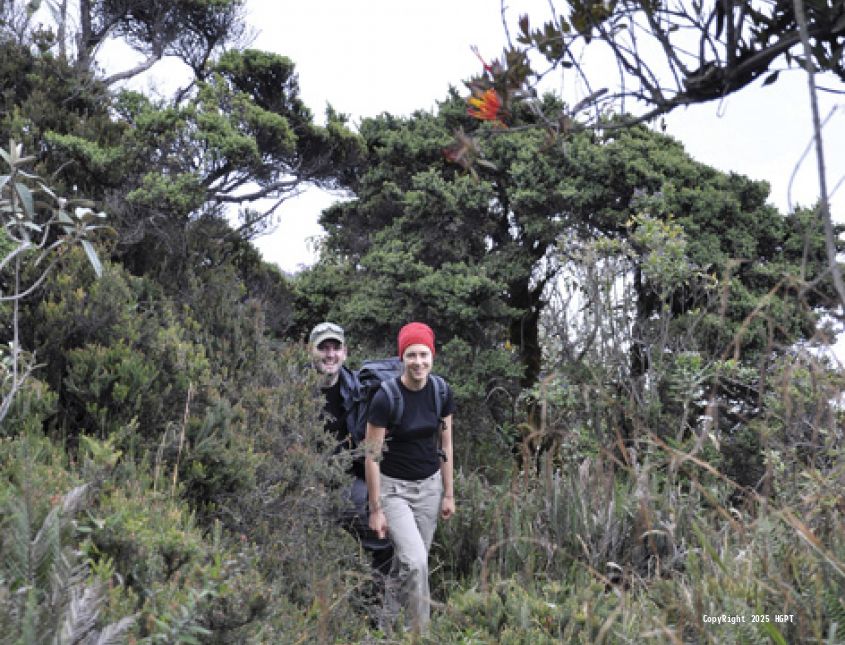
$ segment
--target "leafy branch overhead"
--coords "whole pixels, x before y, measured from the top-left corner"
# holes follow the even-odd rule
[[[608,2],[575,0],[552,3],[552,16],[537,26],[527,15],[520,16],[514,41],[510,39],[501,61],[484,65],[483,74],[468,83],[473,117],[507,123],[516,102],[527,102],[536,110],[535,87],[552,70],[562,70],[567,87],[584,88],[576,106],[566,106],[556,114],[537,113],[542,124],[550,130],[564,133],[573,127],[599,126],[607,113],[626,114],[625,123],[645,122],[682,106],[719,100],[760,80],[764,86],[776,82],[782,71],[795,68],[830,73],[829,78],[845,83],[845,3],[784,0],[763,3],[735,0],[688,1],[614,0]],[[802,41],[802,26],[806,26],[805,45]],[[607,59],[611,68],[596,63]],[[616,82],[608,84],[615,70]],[[590,109],[589,116],[583,118],[584,109]],[[838,92],[839,87],[822,88]]]
[[[527,16],[521,16],[517,40],[525,52],[536,50],[552,65],[571,70],[590,87],[596,89],[584,55],[586,45],[606,47],[617,68],[618,86],[608,98],[615,100],[633,99],[646,105],[648,111],[640,118],[648,119],[680,106],[720,99],[761,79],[764,84],[775,82],[780,71],[809,64],[817,71],[830,72],[841,81],[845,81],[845,5],[840,2],[798,2],[783,0],[765,3],[732,0],[655,2],[648,0],[601,2],[575,0],[558,4],[559,14],[539,28],[532,28]],[[811,45],[809,59],[801,48],[801,26],[805,21]]]

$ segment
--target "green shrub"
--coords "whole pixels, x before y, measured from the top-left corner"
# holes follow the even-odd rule
[[[85,539],[80,546],[90,562],[93,573],[109,590],[104,616],[138,615],[138,621],[133,633],[144,642],[159,643],[189,642],[200,637],[222,643],[241,643],[257,628],[256,619],[270,602],[272,592],[256,564],[256,557],[249,545],[234,536],[226,536],[219,524],[207,531],[198,525],[194,514],[186,504],[168,490],[157,493],[139,482],[152,480],[148,477],[122,483],[108,483],[80,529]]]
[[[433,622],[432,629],[425,642],[471,643],[525,645],[562,643],[638,642],[637,636],[649,622],[649,614],[656,609],[647,602],[637,605],[616,591],[592,580],[584,573],[575,573],[562,582],[545,582],[523,585],[513,580],[500,580],[485,590],[474,588],[458,591],[452,595]]]
[[[515,423],[515,411],[516,387],[522,368],[515,353],[503,348],[487,349],[474,348],[460,338],[453,338],[439,350],[434,370],[446,377],[454,393],[456,405],[454,420],[454,456],[456,466],[472,472],[482,472],[489,480],[502,481],[509,475],[512,461],[513,442],[507,428]]]
[[[133,432],[125,435],[122,447],[137,458],[156,447],[167,424],[179,423],[182,419],[189,386],[200,388],[210,380],[209,364],[203,348],[191,339],[194,333],[189,320],[184,323],[175,316],[173,304],[148,280],[130,276],[117,265],[106,264],[102,278],[96,281],[86,268],[81,253],[68,253],[63,270],[54,274],[45,284],[43,298],[27,315],[28,340],[44,363],[44,378],[59,395],[59,410],[49,424],[63,436],[90,434],[104,439],[114,433],[124,433],[127,426],[133,426]]]
[[[30,376],[23,384],[12,401],[7,416],[0,424],[0,436],[8,436],[38,434],[45,423],[56,413],[58,405],[58,395],[43,381]]]

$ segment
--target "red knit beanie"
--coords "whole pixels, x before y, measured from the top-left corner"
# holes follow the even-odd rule
[[[399,332],[398,337],[398,343],[399,357],[402,358],[405,351],[409,346],[416,344],[423,344],[429,348],[433,357],[435,353],[435,336],[433,331],[430,327],[423,323],[417,322],[413,322],[405,325]]]

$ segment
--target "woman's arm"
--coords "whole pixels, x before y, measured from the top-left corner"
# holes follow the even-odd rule
[[[444,418],[443,430],[441,432],[441,448],[446,456],[446,460],[441,466],[441,472],[443,484],[443,499],[441,505],[441,517],[448,520],[456,511],[454,492],[453,473],[454,475],[452,432],[452,414]]]
[[[385,538],[387,534],[387,521],[381,508],[380,495],[380,469],[379,462],[381,457],[386,428],[375,426],[368,421],[364,443],[365,449],[365,476],[367,485],[369,505],[368,511],[369,517],[369,527],[376,533],[379,538]]]

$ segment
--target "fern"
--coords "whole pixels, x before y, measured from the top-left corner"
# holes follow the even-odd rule
[[[29,645],[35,643],[77,643],[84,645],[95,643],[115,643],[134,623],[134,617],[127,617],[98,631],[97,620],[103,597],[100,586],[87,584],[89,570],[87,563],[78,561],[78,551],[75,545],[64,544],[73,537],[72,518],[86,503],[91,486],[87,484],[74,488],[61,499],[38,525],[32,500],[19,489],[8,504],[4,551],[7,556],[0,561],[0,624],[12,629],[6,636],[12,642]]]
[[[24,503],[22,499],[13,499],[9,511],[10,519],[6,543],[4,551],[8,554],[4,564],[10,576],[12,587],[34,587],[35,579],[34,571],[30,570],[30,529],[31,523],[29,515],[29,505]]]
[[[81,642],[94,631],[101,601],[101,597],[98,589],[94,587],[87,587],[76,585],[69,590],[70,598],[63,615],[59,621],[59,627],[57,635],[57,643],[74,643]]]
[[[98,635],[90,637],[87,641],[86,645],[122,645],[125,641],[125,634],[135,623],[135,616],[129,616],[123,618],[116,623],[111,624],[105,627]]]
[[[17,642],[24,644],[37,642],[36,636],[37,622],[37,597],[35,588],[31,587],[26,590],[26,594],[22,597],[23,605],[18,612],[13,612],[13,618],[18,618],[19,630],[19,638]]]

